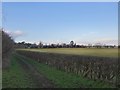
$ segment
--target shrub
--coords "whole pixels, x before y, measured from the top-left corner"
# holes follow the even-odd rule
[[[4,31],[0,31],[2,32],[2,67],[5,68],[9,67],[10,63],[9,56],[10,58],[10,54],[11,54],[13,49],[14,43],[13,39],[6,33]]]

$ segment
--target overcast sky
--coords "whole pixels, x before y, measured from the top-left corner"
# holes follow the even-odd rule
[[[79,44],[98,43],[98,42],[108,44],[117,44],[118,36],[118,4],[114,2],[92,3],[94,2],[88,3],[89,2],[70,3],[66,2],[62,3],[45,3],[41,2],[33,3],[34,2],[28,3],[30,2],[24,3],[5,3],[5,1],[2,5],[3,11],[3,26],[5,30],[13,36],[16,42],[23,41],[29,42],[36,43],[40,41],[43,41],[43,43],[68,43],[72,40]]]

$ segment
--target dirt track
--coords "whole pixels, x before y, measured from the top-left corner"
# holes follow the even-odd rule
[[[33,88],[55,88],[55,86],[52,82],[52,81],[49,80],[43,75],[39,72],[37,70],[34,66],[28,63],[27,60],[23,60],[23,59],[24,58],[18,60],[18,62],[19,62],[21,66],[24,70],[28,76],[29,77],[33,79],[33,83],[35,84],[35,87],[32,87]],[[28,87],[30,88],[31,88],[31,87]]]

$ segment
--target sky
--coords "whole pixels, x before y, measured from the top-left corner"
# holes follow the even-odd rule
[[[2,0],[2,2],[119,2],[119,0]]]
[[[8,33],[13,37],[16,42],[24,41],[26,42],[37,43],[41,40],[44,44],[55,43],[68,43],[72,40],[78,44],[98,43],[109,44],[117,44],[118,36],[118,6],[117,2],[89,2],[60,2],[58,3],[52,2],[5,2],[3,3],[2,4],[2,16],[3,14],[2,21],[2,26],[5,30]]]

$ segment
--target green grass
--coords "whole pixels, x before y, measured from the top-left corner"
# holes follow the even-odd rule
[[[51,48],[53,49],[49,48],[50,49],[46,48],[48,49],[17,49],[20,50],[25,50],[30,51],[41,52],[56,53],[65,54],[80,55],[93,56],[108,57],[118,57],[118,49],[116,48]]]
[[[79,76],[75,74],[71,73],[67,73],[63,71],[57,70],[56,68],[52,67],[50,67],[47,65],[39,63],[29,58],[19,55],[18,56],[28,61],[28,63],[29,63],[35,66],[38,70],[40,72],[50,80],[54,82],[58,87],[63,88],[79,88],[81,87],[88,88],[86,87],[91,88],[110,88],[114,87],[108,84],[108,83],[97,81],[90,80],[82,77],[83,76]]]
[[[15,55],[12,55],[11,60],[11,65],[9,69],[7,69],[3,70],[2,75],[2,81],[3,79],[2,84],[3,88],[26,88],[30,86],[34,86],[35,85],[29,82],[33,82],[32,81],[24,71],[19,64],[17,60],[18,60]]]

